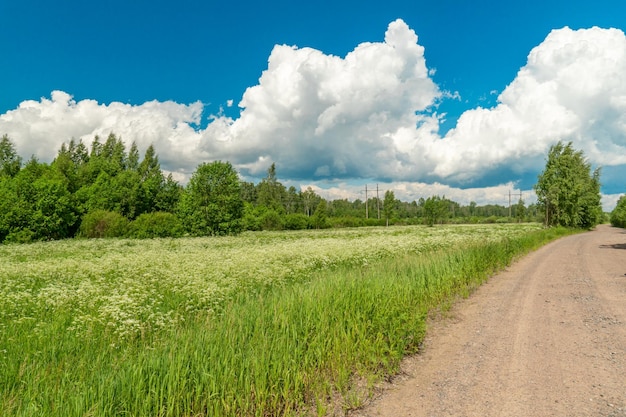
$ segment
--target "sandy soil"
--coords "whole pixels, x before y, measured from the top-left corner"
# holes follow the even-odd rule
[[[351,417],[460,416],[500,417],[563,416],[626,416],[626,231],[600,225],[596,230],[558,240],[525,257],[498,275],[493,277],[470,297],[455,304],[446,316],[431,320],[422,352],[404,361],[401,374],[382,389],[368,405],[350,413]]]

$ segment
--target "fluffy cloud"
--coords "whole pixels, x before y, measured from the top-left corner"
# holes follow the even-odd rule
[[[199,124],[203,106],[199,102],[188,105],[183,105],[172,102],[149,102],[136,106],[115,102],[108,105],[100,104],[93,100],[74,101],[70,95],[61,91],[52,91],[51,99],[43,98],[39,101],[23,101],[19,107],[0,116],[0,132],[5,133],[16,143],[18,153],[27,157],[33,155],[44,161],[49,161],[54,158],[62,143],[73,139],[81,139],[89,145],[97,134],[104,138],[113,132],[129,142],[135,141],[139,147],[145,149],[151,144],[155,145],[161,159],[168,168],[173,170],[195,164],[197,157],[193,149],[197,147],[197,133],[192,126]]]
[[[438,193],[465,200],[458,188],[445,189],[445,183],[472,189],[470,200],[483,201],[475,184],[490,185],[501,195],[500,183],[510,190],[512,177],[496,178],[503,172],[517,177],[535,175],[543,166],[547,149],[559,140],[571,141],[596,164],[620,167],[626,164],[626,37],[617,29],[555,30],[529,54],[527,63],[499,96],[496,107],[471,109],[461,116],[456,127],[443,137],[439,135],[440,115],[436,113],[438,103],[451,97],[434,83],[416,34],[401,19],[390,23],[383,42],[361,44],[344,57],[328,55],[314,49],[275,45],[257,85],[247,89],[239,104],[241,111],[238,118],[216,115],[205,129],[201,128],[203,105],[199,102],[188,105],[155,101],[136,106],[120,103],[100,104],[92,100],[75,101],[67,93],[56,91],[39,101],[25,101],[16,109],[0,116],[0,134],[6,133],[16,142],[19,153],[27,157],[33,154],[44,160],[51,160],[62,142],[76,137],[88,142],[97,134],[103,137],[113,132],[145,149],[151,142],[157,149],[164,169],[188,176],[200,162],[219,159],[231,161],[245,176],[262,176],[273,161],[277,164],[281,180],[315,184],[325,180],[390,182],[407,196]],[[425,181],[431,184],[427,193],[423,188]],[[494,197],[487,188],[484,197]]]
[[[270,55],[268,69],[262,74],[258,85],[247,89],[239,105],[243,108],[238,120],[216,119],[216,129],[209,129],[204,136],[201,147],[208,154],[234,161],[252,174],[259,174],[267,168],[267,159],[277,161],[282,172],[290,176],[303,178],[396,176],[403,163],[410,161],[410,148],[403,146],[401,137],[394,138],[395,133],[415,122],[415,112],[426,110],[440,97],[440,91],[429,76],[424,57],[424,49],[417,42],[417,36],[401,19],[390,24],[383,43],[364,43],[358,46],[344,58],[326,55],[315,49],[276,46]]]
[[[457,125],[443,140],[420,145],[436,164],[434,174],[442,178],[456,178],[468,181],[497,166],[509,166],[519,173],[540,170],[544,162],[543,157],[550,146],[559,140],[572,141],[577,149],[582,149],[594,164],[607,165],[626,165],[626,38],[620,30],[595,28],[575,31],[566,28],[552,31],[543,43],[532,50],[527,63],[498,98],[499,104],[491,109],[476,109],[465,112],[460,118]]]

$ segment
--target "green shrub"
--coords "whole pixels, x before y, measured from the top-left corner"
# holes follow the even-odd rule
[[[129,227],[129,221],[119,213],[103,210],[94,210],[84,215],[81,222],[79,233],[80,237],[93,238],[118,237],[122,237],[127,234]]]
[[[253,231],[257,231],[261,229],[260,221],[257,215],[255,207],[249,202],[244,202],[244,208],[242,220],[243,230]]]
[[[174,214],[165,212],[153,212],[151,213],[145,213],[141,215],[131,223],[128,235],[130,237],[143,239],[147,238],[170,237],[179,237],[183,235],[183,227],[179,219]]]
[[[384,219],[370,218],[368,219],[366,219],[364,225],[367,226],[385,226],[386,221]]]
[[[300,213],[292,213],[294,214],[289,214],[284,217],[284,228],[288,230],[301,230],[308,229],[310,226],[309,218],[305,215]]]
[[[261,228],[264,230],[281,230],[284,228],[283,221],[282,217],[275,211],[270,209],[265,212],[260,219]]]
[[[365,225],[365,219],[351,216],[345,216],[341,217],[330,217],[328,220],[331,226],[336,228],[347,227],[361,227]]]
[[[487,224],[493,224],[497,223],[498,217],[493,215],[482,219],[482,223]]]
[[[22,229],[10,232],[4,239],[4,243],[29,243],[35,241],[35,233],[28,229]]]

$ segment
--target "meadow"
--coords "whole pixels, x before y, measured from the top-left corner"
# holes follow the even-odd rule
[[[239,236],[143,240],[113,239],[71,240],[0,246],[0,416],[221,416],[328,415],[359,406],[379,381],[395,373],[402,356],[418,351],[424,335],[426,314],[468,294],[494,272],[526,252],[570,231],[562,229],[543,229],[537,224],[498,224],[488,225],[427,227],[415,226],[281,232],[248,232]]]

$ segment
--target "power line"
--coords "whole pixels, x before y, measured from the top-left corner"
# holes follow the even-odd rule
[[[378,182],[376,185],[376,199],[377,217],[380,221],[380,202],[379,193],[385,190],[378,189],[380,188],[379,187]],[[368,186],[369,185],[365,184],[365,201],[366,215],[366,219],[369,219],[369,214],[368,193]]]
[[[512,215],[511,210],[511,198],[512,194],[510,189],[508,194],[509,206],[509,217],[513,216]],[[513,195],[519,195],[520,201],[522,198],[522,193],[521,191],[518,193],[513,193]]]
[[[369,219],[368,206],[368,202],[367,187],[367,183],[365,186],[365,201],[366,215],[366,219]]]
[[[376,194],[377,204],[378,220],[380,220],[380,206],[379,189],[378,184],[376,184]]]

